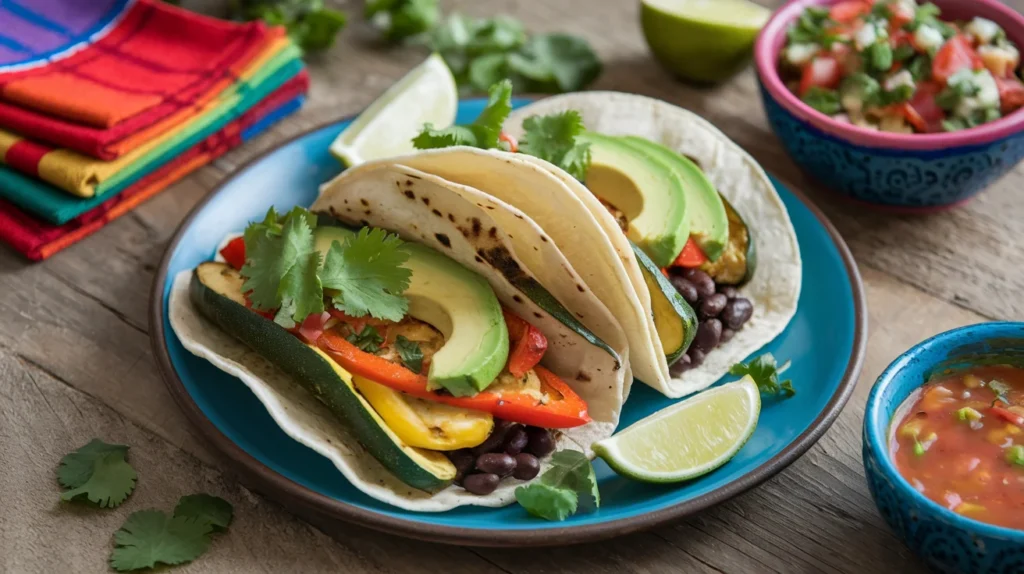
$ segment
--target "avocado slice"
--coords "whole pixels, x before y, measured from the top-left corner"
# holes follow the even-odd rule
[[[686,211],[688,218],[688,232],[708,258],[713,261],[717,260],[725,249],[729,232],[727,215],[720,195],[700,167],[688,158],[664,146],[638,136],[626,136],[621,139],[627,144],[664,163],[682,182],[686,197]],[[681,245],[676,255],[682,250]]]
[[[411,255],[405,265],[412,273],[410,284],[404,294],[409,301],[409,315],[433,326],[444,334],[445,344],[432,358],[428,375],[428,382],[436,388],[443,388],[455,396],[469,396],[477,394],[495,381],[507,361],[509,350],[509,339],[500,304],[490,285],[485,279],[431,248],[416,243],[406,243],[403,248]],[[357,233],[342,226],[321,225],[314,231],[317,248],[324,255],[335,240],[342,244]]]
[[[728,219],[729,238],[728,243],[722,255],[717,260],[708,262],[702,265],[701,269],[707,273],[718,283],[738,286],[747,283],[753,276],[757,261],[755,243],[752,230],[729,202],[722,197]]]
[[[631,242],[631,246],[639,264],[652,301],[653,318],[656,330],[665,352],[667,361],[670,366],[687,351],[696,333],[697,325],[697,317],[693,309],[662,273],[660,269],[638,246]]]
[[[327,407],[341,424],[345,425],[362,446],[395,476],[409,486],[429,492],[441,490],[454,480],[456,468],[443,453],[410,447],[390,430],[373,408],[354,388],[351,375],[315,346],[308,345],[281,327],[247,308],[241,290],[243,279],[237,271],[224,263],[208,262],[197,266],[190,283],[190,299],[202,315],[280,368]]]
[[[682,250],[690,234],[690,218],[688,214],[688,195],[678,174],[665,162],[629,143],[623,138],[587,132],[579,138],[590,145],[592,160],[585,177],[585,184],[592,193],[622,211],[629,222],[628,237],[645,251],[659,268],[669,266]]]

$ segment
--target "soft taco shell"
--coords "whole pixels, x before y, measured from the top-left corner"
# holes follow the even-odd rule
[[[708,354],[702,366],[672,379],[666,370],[660,380],[644,381],[670,397],[680,397],[705,389],[726,374],[732,365],[744,359],[780,334],[795,314],[801,289],[802,267],[797,237],[787,211],[768,177],[756,161],[709,122],[687,110],[648,97],[612,92],[586,92],[562,95],[542,100],[515,111],[506,122],[505,131],[516,137],[522,137],[522,120],[532,115],[544,115],[574,110],[580,113],[588,130],[610,135],[634,135],[656,142],[692,159],[701,167],[720,193],[732,204],[753,229],[758,255],[758,265],[752,280],[739,291],[754,303],[754,314],[748,323],[729,341]],[[604,230],[612,239],[614,251],[602,250],[603,257],[620,259],[632,267],[638,267],[623,234],[605,209],[596,201],[586,202],[592,215],[590,222]],[[522,156],[524,160],[548,169],[579,197],[590,194],[582,184],[552,164],[529,156]],[[609,306],[615,314],[634,312],[630,309]],[[560,188],[552,187],[543,193],[556,193]]]

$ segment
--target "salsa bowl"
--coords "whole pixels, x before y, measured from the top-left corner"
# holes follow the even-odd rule
[[[1024,571],[1024,531],[996,526],[968,518],[934,502],[916,489],[901,475],[891,455],[891,443],[893,419],[901,405],[935,373],[996,358],[1019,367],[1024,365],[1024,323],[1003,322],[972,325],[945,332],[919,343],[892,362],[877,380],[868,399],[863,430],[863,460],[869,487],[880,513],[898,536],[935,571],[953,574],[1010,574]]]
[[[755,63],[762,101],[770,125],[791,158],[810,175],[830,188],[856,201],[898,212],[927,212],[955,206],[970,199],[1008,171],[1024,157],[1024,109],[1019,109],[998,120],[973,128],[955,132],[926,134],[900,134],[877,131],[838,121],[808,106],[787,88],[778,73],[778,56],[785,43],[787,29],[808,6],[830,6],[840,0],[791,0],[776,12],[763,29],[755,44]],[[934,0],[942,11],[942,19],[968,19],[977,16],[989,19],[1000,25],[1016,45],[1024,47],[1024,16],[996,0]]]

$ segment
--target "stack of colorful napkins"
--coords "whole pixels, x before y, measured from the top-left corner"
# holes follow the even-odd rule
[[[4,0],[0,2],[0,163],[0,238],[31,259],[43,259],[90,234],[194,170],[250,138],[300,106],[310,85],[297,49],[281,29],[258,22],[240,24],[209,18],[154,0]]]

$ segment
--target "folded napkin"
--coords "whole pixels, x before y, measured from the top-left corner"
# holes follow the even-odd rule
[[[248,110],[257,106],[265,98],[290,98],[308,92],[309,76],[298,61],[294,61],[266,81],[254,85],[254,89],[245,91],[240,103],[232,107],[228,113],[220,114],[204,125],[204,129],[192,132],[187,137],[179,138],[158,150],[146,169],[133,171],[130,177],[122,178],[105,193],[86,198],[73,196],[44,182],[33,179],[8,168],[0,167],[0,198],[13,204],[42,220],[59,225],[67,222],[92,209],[132,186],[149,174],[240,116]]]
[[[8,202],[0,200],[0,239],[31,260],[44,259],[86,237],[156,194],[179,179],[262,132],[278,120],[298,109],[305,98],[301,95],[282,100],[283,88],[251,110],[201,142],[117,195],[106,200],[90,211],[63,225],[55,225],[38,221]]]
[[[176,124],[161,121],[205,103],[231,85],[243,71],[269,44],[285,36],[283,29],[258,23],[239,24],[210,18],[171,6],[159,0],[135,0],[112,26],[78,51],[69,50],[46,65],[0,71],[0,126],[58,146],[73,149],[101,159],[114,159],[141,142],[118,143],[142,131],[141,137],[151,138]],[[20,10],[33,15],[39,28],[60,32],[60,24],[54,20],[61,15],[83,9],[75,0],[47,0],[47,10],[37,7],[38,13],[18,4]],[[0,2],[0,11],[11,8],[11,1]]]
[[[286,39],[280,39],[250,64],[243,72],[240,78],[216,98],[196,107],[196,114],[187,121],[142,145],[131,152],[111,161],[98,160],[72,150],[58,149],[0,130],[0,158],[12,168],[47,182],[74,195],[88,197],[108,191],[120,181],[144,174],[168,147],[173,147],[175,143],[199,133],[204,137],[210,130],[209,125],[230,114],[237,108],[254,104],[253,95],[270,93],[301,68],[300,51]]]

